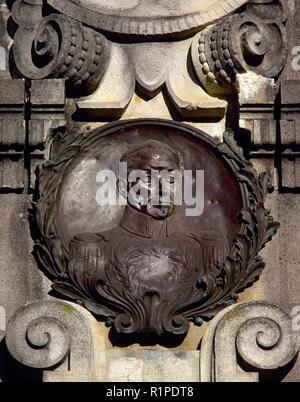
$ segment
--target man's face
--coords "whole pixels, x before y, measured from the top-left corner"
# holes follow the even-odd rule
[[[131,171],[128,176],[129,194],[128,199],[128,203],[134,208],[157,219],[165,219],[172,215],[175,207],[174,205],[175,197],[178,181],[181,175],[173,156],[170,152],[164,152],[163,151],[152,152],[145,158],[137,160],[136,169]]]

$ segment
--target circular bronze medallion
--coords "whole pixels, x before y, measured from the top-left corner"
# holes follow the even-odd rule
[[[257,254],[277,227],[263,205],[268,183],[265,177],[259,178],[251,163],[247,162],[230,133],[225,134],[224,143],[218,144],[202,132],[186,125],[160,120],[132,120],[112,124],[88,133],[70,133],[54,142],[50,160],[41,168],[38,179],[41,196],[37,205],[36,219],[40,234],[36,242],[36,251],[40,261],[54,281],[53,288],[62,295],[83,305],[114,328],[117,332],[128,334],[185,335],[189,328],[189,321],[199,324],[210,318],[225,305],[234,302],[237,293],[253,282],[258,276],[264,264]]]

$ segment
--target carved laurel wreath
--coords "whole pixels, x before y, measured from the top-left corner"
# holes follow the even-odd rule
[[[39,231],[35,241],[35,254],[41,266],[50,276],[54,283],[53,288],[83,305],[88,309],[110,325],[114,325],[117,317],[123,313],[117,305],[109,309],[94,299],[92,293],[83,292],[81,284],[68,274],[68,252],[61,243],[56,226],[56,199],[63,176],[71,161],[85,148],[94,144],[100,136],[105,135],[125,124],[135,125],[146,122],[175,128],[207,141],[214,147],[216,153],[232,170],[239,184],[242,196],[243,207],[240,214],[240,231],[236,235],[231,249],[218,273],[200,278],[198,284],[199,292],[176,312],[176,316],[199,325],[211,318],[226,306],[235,302],[239,293],[258,279],[265,265],[258,253],[277,231],[279,224],[274,221],[269,211],[265,209],[264,204],[265,198],[271,187],[269,174],[258,175],[251,162],[246,160],[241,149],[237,144],[231,132],[224,132],[224,142],[217,145],[201,133],[191,127],[166,121],[142,120],[127,122],[115,123],[88,134],[81,132],[69,132],[65,134],[57,133],[51,149],[50,160],[39,167],[37,184],[40,193],[38,202],[34,204],[32,217],[34,225],[38,227]],[[60,291],[64,288],[65,292]]]

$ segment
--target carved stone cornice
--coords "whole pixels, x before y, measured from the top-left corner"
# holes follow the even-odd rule
[[[292,321],[290,316],[278,306],[264,302],[246,302],[229,307],[218,314],[208,326],[201,343],[201,382],[259,382],[259,373],[265,373],[269,371],[282,369],[295,358],[299,348],[299,337],[292,331]],[[243,369],[246,364],[247,370]]]
[[[47,0],[50,5],[61,12],[79,21],[98,29],[123,35],[155,36],[159,38],[172,33],[180,33],[198,28],[221,18],[225,15],[235,10],[245,4],[247,0],[231,0],[223,1],[207,0],[203,1],[191,0],[187,2],[167,0],[151,1],[136,0],[132,1],[128,1],[120,7],[117,1],[109,2],[102,0],[88,1],[68,0],[64,1],[56,0]]]
[[[19,25],[14,38],[14,60],[23,77],[34,79],[55,78],[65,78],[72,90],[71,95],[77,98],[94,93],[86,99],[81,98],[77,105],[80,113],[100,114],[115,118],[121,116],[132,99],[137,82],[146,96],[154,96],[161,90],[166,90],[180,116],[191,118],[200,117],[218,119],[224,117],[226,105],[224,100],[212,99],[206,94],[227,96],[237,92],[236,75],[250,71],[273,78],[278,76],[285,64],[287,55],[286,12],[282,2],[236,0],[213,2],[208,0],[204,2],[172,2],[172,8],[168,1],[147,3],[138,0],[134,6],[130,3],[121,12],[118,4],[109,4],[105,2],[86,3],[81,1],[43,1],[16,0],[12,9],[13,20]],[[49,14],[48,4],[60,12]],[[167,41],[163,36],[171,33],[175,35]],[[195,31],[202,31],[193,38]],[[200,83],[194,76],[194,68]],[[193,41],[191,56],[190,47]],[[111,33],[119,33],[116,37]]]

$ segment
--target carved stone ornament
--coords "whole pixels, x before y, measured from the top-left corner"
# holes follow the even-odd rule
[[[155,35],[163,36],[167,34],[187,31],[213,22],[218,19],[235,10],[247,2],[247,0],[229,0],[225,1],[207,0],[203,1],[191,0],[188,3],[181,0],[160,0],[156,1],[140,0],[126,0],[121,3],[116,0],[47,0],[48,4],[65,15],[98,29],[121,34],[150,36]],[[42,0],[28,1],[24,3],[43,4]]]
[[[210,323],[201,342],[201,382],[258,382],[260,375],[272,370],[273,373],[291,363],[299,351],[299,338],[292,328],[291,316],[279,307],[275,305],[260,301],[243,303],[228,307],[218,314]]]
[[[258,176],[251,163],[246,160],[231,133],[225,133],[224,142],[218,144],[202,132],[185,125],[161,120],[133,120],[109,125],[91,132],[69,132],[64,135],[58,134],[52,146],[50,160],[42,165],[38,174],[39,199],[33,212],[40,234],[36,237],[35,253],[43,269],[53,279],[53,289],[61,295],[81,304],[121,334],[149,334],[183,336],[188,332],[190,320],[199,326],[226,306],[235,302],[238,294],[258,278],[265,264],[258,253],[272,237],[279,226],[264,207],[265,197],[270,187],[268,175]],[[137,169],[149,171],[153,169],[183,172],[204,171],[204,185],[202,189],[204,209],[199,215],[189,217],[192,206],[185,202],[181,205],[175,204],[176,189],[172,194],[170,205],[165,206],[161,199],[156,207],[150,204],[146,207],[128,197],[123,205],[101,205],[99,171],[108,170],[116,173],[120,193],[124,185],[119,167],[120,162],[127,163],[128,173]],[[193,192],[197,191],[197,180],[193,180]],[[109,189],[114,195],[117,188]],[[175,189],[180,181],[175,179]]]
[[[56,300],[41,300],[28,304],[16,311],[9,321],[5,339],[8,350],[15,359],[26,366],[34,368],[55,371],[50,380],[55,380],[55,373],[60,376],[60,380],[65,374],[65,381],[72,380],[73,381],[80,380],[91,381],[91,373],[94,364],[93,359],[93,336],[92,325],[87,317],[87,312],[79,306],[74,306],[68,302]],[[43,379],[47,382],[47,377],[51,374],[44,371]]]
[[[30,0],[15,0],[12,9],[12,16],[18,28],[14,36],[13,59],[21,75],[29,79],[55,78],[65,78],[76,96],[90,95],[99,88],[97,94],[86,102],[78,101],[79,110],[85,112],[116,109],[115,114],[122,113],[134,95],[136,81],[147,95],[155,96],[160,89],[166,90],[177,109],[184,116],[199,112],[206,117],[210,117],[210,112],[203,113],[202,109],[210,109],[212,102],[204,91],[213,95],[237,90],[236,75],[250,70],[269,78],[275,78],[282,70],[287,58],[287,42],[286,25],[288,17],[281,1],[212,0],[198,1],[153,1],[139,0],[123,2],[99,0],[90,1]],[[219,100],[218,108],[224,113],[224,102]],[[112,102],[110,94],[113,90],[115,94]]]
[[[276,78],[282,70],[286,62],[288,53],[286,24],[288,16],[286,10],[280,2],[261,2],[261,4],[254,4],[250,1],[244,13],[231,15],[214,25],[207,28],[198,35],[192,45],[193,62],[198,77],[207,90],[212,93],[224,92],[224,87],[230,89],[236,80],[236,75],[251,71],[268,78]]]
[[[39,0],[30,1],[16,0],[13,5],[12,11],[14,20],[19,26],[14,38],[13,52],[16,65],[24,77],[34,79],[40,79],[48,77],[56,78],[65,77],[76,89],[89,93],[96,89],[104,74],[108,60],[109,46],[104,36],[96,31],[82,25],[75,20],[69,18],[62,14],[53,13],[44,17],[44,2]]]

